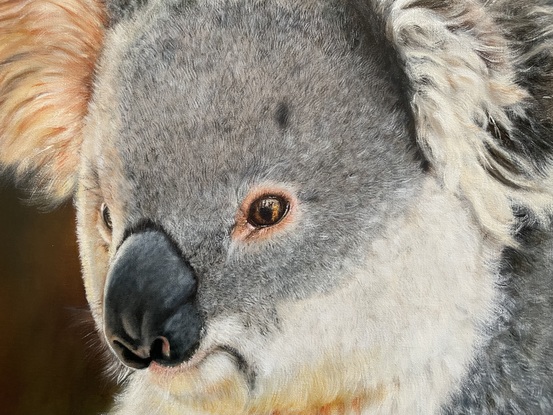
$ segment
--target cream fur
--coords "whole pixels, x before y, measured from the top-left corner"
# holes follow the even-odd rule
[[[14,168],[17,178],[23,177],[30,172],[36,173],[31,179],[35,198],[45,197],[56,202],[70,197],[75,190],[77,169],[82,138],[81,131],[82,123],[90,96],[91,78],[97,54],[102,42],[104,19],[104,11],[101,2],[96,0],[2,0],[0,4],[0,163]]]
[[[440,8],[424,0],[373,0],[386,22],[387,36],[397,49],[413,91],[412,104],[419,143],[432,169],[411,208],[402,217],[389,217],[383,234],[366,250],[365,267],[343,271],[349,282],[330,293],[278,305],[279,328],[264,336],[244,325],[245,316],[234,314],[210,322],[197,357],[176,369],[134,371],[113,415],[198,415],[435,414],[458,387],[486,336],[485,330],[497,315],[500,250],[513,243],[513,203],[523,204],[543,220],[551,210],[551,174],[540,174],[527,160],[500,147],[489,130],[497,123],[508,133],[512,128],[507,109],[526,117],[528,93],[514,82],[517,59],[487,8],[477,0],[441,2]],[[20,176],[37,169],[37,191],[59,201],[73,193],[77,174],[81,175],[76,197],[85,286],[93,315],[102,331],[104,285],[110,256],[117,247],[99,236],[98,204],[107,201],[115,219],[124,216],[125,205],[110,195],[131,193],[114,187],[122,185],[120,160],[113,154],[106,154],[99,146],[106,136],[118,130],[119,122],[111,108],[118,85],[117,64],[136,31],[148,25],[148,11],[108,32],[95,83],[95,98],[90,102],[90,78],[103,38],[103,12],[101,2],[80,0],[3,0],[0,11],[0,163],[14,168]],[[255,389],[233,355],[218,348],[219,344],[232,345],[257,372]],[[79,156],[98,157],[98,165],[113,179],[111,183],[93,184],[87,158]],[[492,154],[500,155],[518,168],[510,172]],[[144,6],[154,11],[163,1],[155,0]],[[82,123],[88,109],[85,131],[81,134]],[[102,195],[93,191],[101,186]],[[545,8],[539,13],[553,13]]]
[[[282,304],[278,309],[281,328],[265,338],[254,330],[246,331],[240,315],[226,316],[211,324],[197,358],[180,368],[159,373],[152,371],[141,372],[134,375],[115,415],[168,414],[213,415],[280,415],[333,413],[348,414],[434,414],[456,388],[484,337],[484,328],[494,318],[499,247],[494,242],[484,242],[480,231],[469,215],[463,213],[462,203],[429,178],[416,204],[402,217],[391,220],[384,235],[367,248],[366,269],[351,270],[350,282],[330,294],[302,301]],[[255,390],[249,389],[247,379],[237,369],[237,362],[228,354],[217,349],[218,344],[230,344],[256,367],[257,378]],[[433,267],[428,268],[424,258],[434,258]],[[311,333],[307,338],[298,333]]]
[[[467,200],[488,235],[507,245],[514,244],[511,236],[513,221],[511,205],[516,202],[532,209],[543,219],[551,209],[552,174],[542,177],[527,160],[507,152],[488,131],[489,126],[501,125],[508,133],[512,126],[507,114],[508,109],[525,117],[527,92],[514,83],[516,60],[500,29],[493,20],[495,16],[480,2],[474,0],[441,2],[405,0],[376,0],[386,18],[388,36],[395,45],[406,67],[406,72],[414,92],[411,104],[415,115],[419,142],[435,173],[449,190]],[[493,150],[526,174],[522,176],[503,167],[492,155]],[[488,171],[493,171],[514,186],[509,186],[493,178]]]

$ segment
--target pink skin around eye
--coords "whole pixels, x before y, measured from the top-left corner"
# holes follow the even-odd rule
[[[293,194],[287,190],[277,187],[271,187],[267,186],[256,189],[248,194],[241,205],[237,213],[235,221],[235,225],[232,231],[231,236],[233,240],[242,241],[246,242],[270,238],[271,236],[289,226],[295,220],[297,200]],[[288,207],[283,218],[273,225],[262,227],[256,227],[247,221],[251,204],[264,196],[275,196],[282,199],[288,203]]]

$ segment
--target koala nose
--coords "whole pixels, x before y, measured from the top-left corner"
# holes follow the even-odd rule
[[[165,233],[157,230],[148,230],[133,234],[126,238],[118,250],[108,272],[104,298],[105,335],[111,348],[125,365],[139,369],[146,368],[153,361],[165,366],[174,366],[189,359],[198,347],[202,325],[202,319],[195,301],[197,286],[197,280],[191,268]]]

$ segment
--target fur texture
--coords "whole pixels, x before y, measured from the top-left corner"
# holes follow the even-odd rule
[[[70,197],[75,190],[80,148],[82,141],[81,130],[90,95],[92,72],[98,52],[102,44],[104,13],[102,5],[99,1],[41,1],[3,0],[0,5],[0,162],[6,167],[11,167],[18,181],[30,180],[29,187],[35,201],[56,203]]]
[[[498,18],[511,4],[497,1],[487,8],[477,1],[446,1],[384,1],[380,6],[387,17],[387,30],[403,61],[412,91],[412,105],[417,125],[417,136],[422,149],[445,186],[469,201],[483,227],[489,235],[506,244],[510,244],[513,219],[511,206],[513,202],[529,206],[540,216],[547,213],[551,195],[551,180],[538,152],[551,153],[550,132],[541,124],[528,120],[530,112],[538,105],[522,86],[517,71],[528,69],[532,52],[521,56],[518,49],[528,46],[517,42],[509,42],[503,35],[505,29],[498,24]],[[550,54],[545,49],[550,43],[551,22],[541,32],[527,39],[535,53]],[[551,10],[536,5],[524,11],[529,15],[548,14],[551,21]],[[536,139],[529,141],[520,125],[528,124]],[[543,96],[539,98],[549,112],[551,104]]]
[[[49,194],[54,201],[71,194],[77,179],[78,230],[86,292],[98,329],[106,344],[128,366],[147,364],[147,370],[130,369],[113,359],[126,384],[112,414],[264,415],[383,414],[548,414],[553,412],[553,365],[552,178],[553,6],[550,1],[304,0],[106,1],[107,21],[98,3],[79,1],[62,3],[43,1],[2,3],[0,14],[0,92],[0,161],[20,173],[36,172],[37,194]],[[163,258],[177,256],[196,287],[187,307],[195,310],[201,330],[189,354],[173,367],[166,364],[176,343],[162,336],[137,346],[130,344],[143,338],[156,308],[169,303],[177,280],[159,258],[138,259],[143,268],[121,263],[136,233],[146,242],[148,232],[171,247]],[[117,272],[129,273],[120,306],[154,304],[120,323],[128,340],[112,335],[113,309],[105,303]],[[260,227],[251,219],[256,200],[286,201],[282,220]],[[155,276],[151,291],[140,286],[144,272]],[[139,252],[157,252],[164,247],[141,242]],[[40,19],[45,11],[64,21]]]

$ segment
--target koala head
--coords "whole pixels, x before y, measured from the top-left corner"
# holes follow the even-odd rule
[[[334,3],[321,7],[295,5],[235,4],[222,10],[214,5],[196,5],[177,13],[173,6],[159,4],[155,11],[139,16],[147,22],[127,21],[114,29],[112,45],[104,51],[86,129],[78,191],[79,229],[88,295],[99,324],[110,345],[128,366],[145,367],[152,361],[171,366],[191,359],[202,367],[222,360],[248,388],[284,388],[271,380],[278,372],[284,381],[288,370],[301,371],[327,361],[338,345],[317,339],[305,347],[305,353],[327,355],[323,360],[308,359],[298,368],[273,349],[279,337],[292,361],[302,354],[294,331],[327,319],[321,307],[332,309],[338,300],[329,293],[341,293],[369,262],[368,249],[388,219],[396,215],[421,184],[421,159],[416,150],[408,104],[388,66],[389,46],[361,24],[361,16]],[[337,319],[320,327],[346,342],[351,329]],[[318,298],[311,313],[296,311],[288,318],[282,313],[293,304],[305,304]],[[317,21],[330,22],[321,27],[311,26]],[[119,40],[131,30],[134,37]],[[182,378],[193,378],[183,370]]]
[[[508,198],[518,197],[508,184],[489,175],[484,159],[498,166],[495,138],[482,120],[508,123],[500,107],[521,105],[526,94],[505,75],[512,68],[505,62],[464,74],[482,80],[482,90],[465,90],[462,77],[451,77],[448,91],[433,89],[449,68],[424,66],[438,62],[415,35],[410,44],[404,35],[417,30],[393,14],[391,2],[319,1],[210,1],[107,2],[112,19],[98,50],[85,43],[79,47],[90,55],[81,70],[94,59],[93,87],[77,95],[86,105],[75,125],[80,141],[55,135],[56,146],[38,143],[53,159],[24,166],[15,155],[4,163],[34,174],[62,197],[74,191],[78,215],[78,231],[86,292],[99,332],[120,363],[132,369],[120,413],[170,413],[170,408],[187,408],[195,414],[288,414],[379,406],[397,414],[413,410],[414,398],[430,387],[436,392],[420,411],[427,414],[439,407],[465,371],[472,352],[484,334],[482,327],[492,318],[499,253],[508,243],[512,215]],[[467,114],[459,108],[485,99],[486,104]],[[86,9],[100,28],[104,12]],[[481,188],[466,185],[474,178],[486,181]],[[481,55],[463,50],[483,66]],[[67,175],[50,160],[71,168]],[[461,114],[447,123],[442,117],[451,113]],[[498,175],[520,181],[504,169]],[[467,139],[462,126],[476,130]],[[484,46],[497,41],[481,37]],[[428,37],[432,30],[418,27]]]

